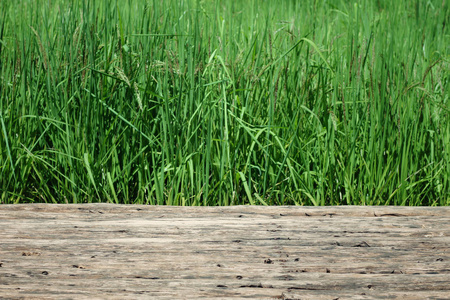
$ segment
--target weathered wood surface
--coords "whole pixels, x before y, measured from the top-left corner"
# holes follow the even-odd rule
[[[122,206],[103,204],[77,205],[0,205],[0,298],[53,299],[237,299],[241,298],[262,299],[450,299],[450,208],[370,207],[265,207],[247,206],[225,207],[182,207]]]

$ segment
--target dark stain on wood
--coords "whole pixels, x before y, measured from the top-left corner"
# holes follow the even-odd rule
[[[13,299],[204,299],[214,298],[227,299],[369,299],[373,298],[404,299],[450,299],[450,207],[283,207],[240,206],[230,207],[183,207],[115,205],[106,204],[60,205],[33,204],[29,205],[0,205],[0,298]]]

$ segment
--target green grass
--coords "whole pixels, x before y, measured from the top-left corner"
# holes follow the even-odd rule
[[[323,0],[293,1],[174,0],[118,1],[112,6],[108,0],[0,1],[0,203],[28,203],[32,202],[73,203],[100,202],[181,205],[235,205],[240,204],[289,205],[450,205],[450,3],[442,0],[418,1],[359,1]]]

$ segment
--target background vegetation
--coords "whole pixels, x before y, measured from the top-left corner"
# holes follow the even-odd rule
[[[32,1],[0,1],[0,203],[50,202],[61,203],[103,202],[182,205],[226,205],[247,204],[282,205],[450,205],[450,61],[449,0],[373,1],[310,0],[306,1],[160,0],[139,1],[36,0]]]

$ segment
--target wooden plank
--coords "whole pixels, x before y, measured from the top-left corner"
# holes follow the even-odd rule
[[[62,205],[32,204],[28,205],[0,205],[0,298],[27,299],[206,299],[210,298],[231,299],[247,298],[258,299],[361,299],[384,298],[413,299],[450,299],[450,208],[446,207],[267,207],[255,206],[209,207],[130,206],[105,204]]]

